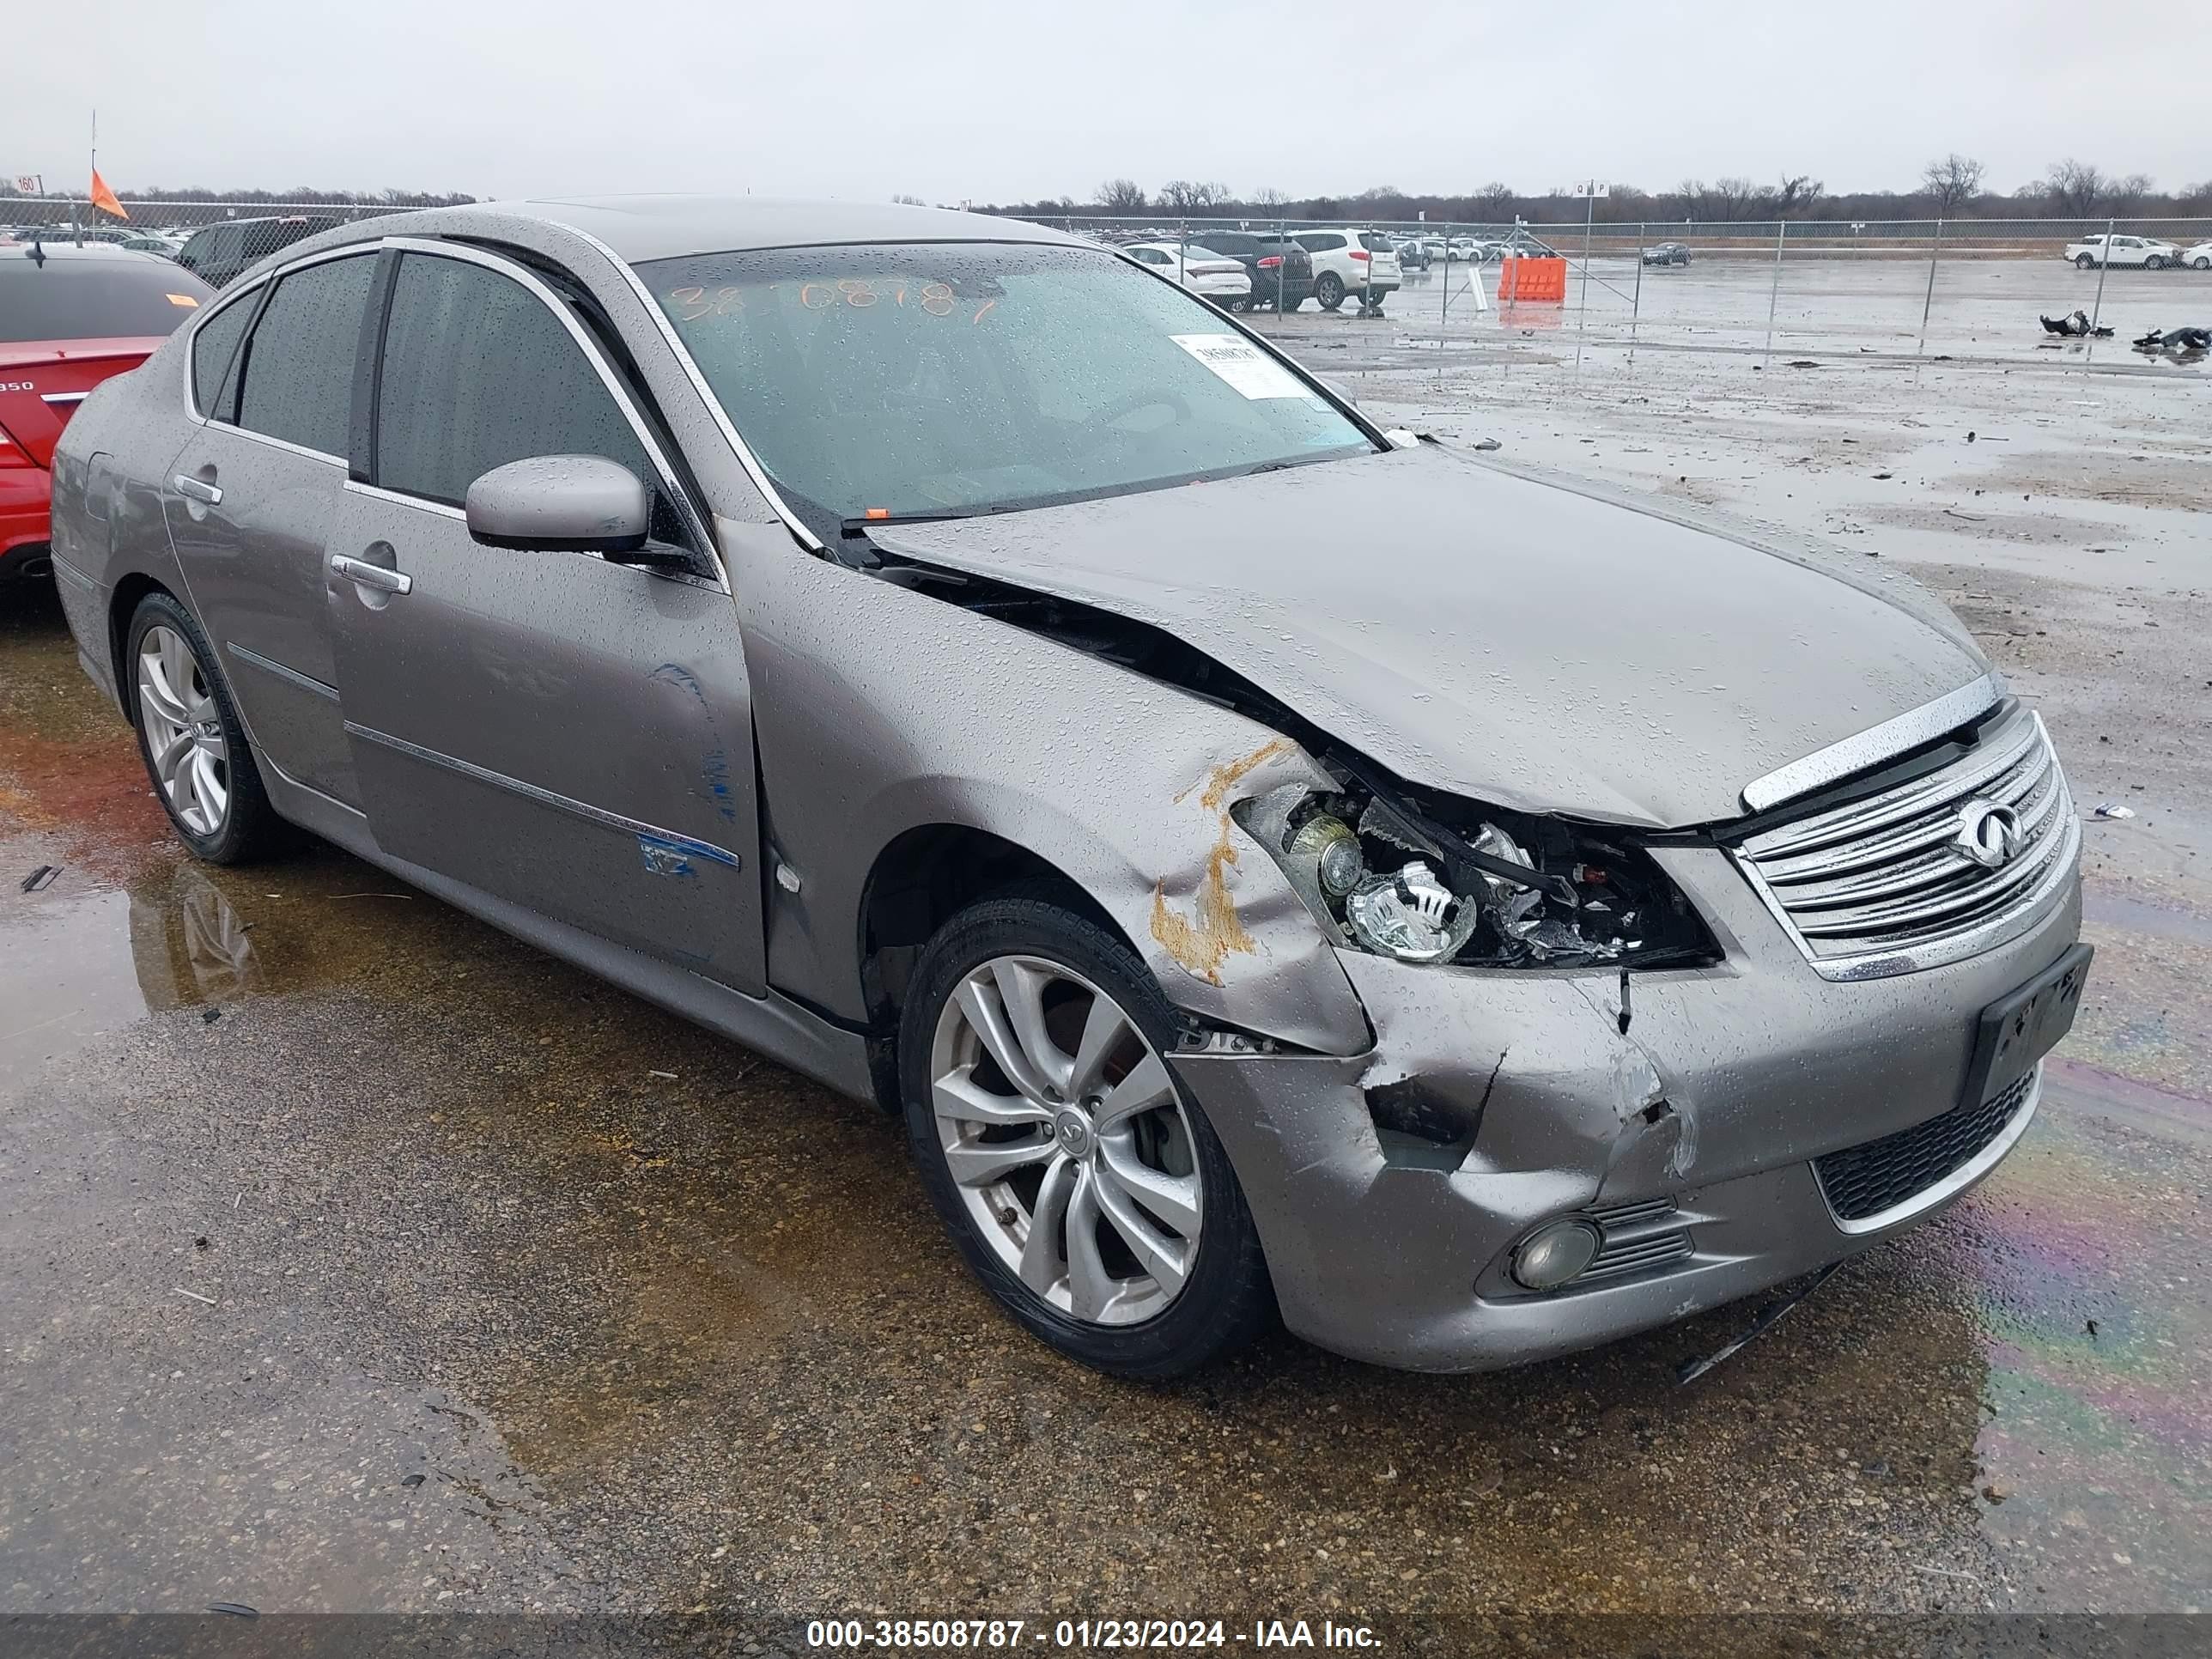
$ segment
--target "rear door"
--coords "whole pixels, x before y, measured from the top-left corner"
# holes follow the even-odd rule
[[[359,340],[378,255],[374,246],[301,264],[240,295],[213,312],[192,338],[190,385],[198,428],[165,479],[164,512],[193,607],[218,654],[256,747],[283,776],[354,807],[361,801],[341,708],[324,589],[325,544],[343,495]]]
[[[373,835],[384,850],[509,902],[753,994],[765,988],[750,711],[737,614],[697,513],[669,462],[672,452],[591,335],[585,316],[538,277],[495,255],[444,244],[404,242],[391,281],[368,466],[349,487],[333,552],[392,573],[379,584],[332,573],[327,590],[347,723]],[[600,454],[628,466],[655,492],[655,542],[690,554],[687,568],[667,573],[581,553],[494,550],[471,539],[461,506],[471,482],[514,459],[554,453]]]

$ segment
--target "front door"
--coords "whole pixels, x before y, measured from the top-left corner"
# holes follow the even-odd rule
[[[528,275],[488,254],[404,251],[393,272],[368,477],[347,483],[328,551],[391,574],[379,580],[331,571],[326,586],[348,733],[375,842],[392,854],[556,920],[757,995],[765,988],[749,692],[735,609],[659,449],[566,303]],[[601,454],[630,467],[655,492],[655,540],[693,553],[690,574],[671,574],[575,552],[492,550],[471,540],[460,505],[473,478],[508,461],[555,453]]]
[[[254,321],[258,294],[245,294],[212,315],[192,339],[194,399],[206,417],[164,479],[164,516],[191,599],[258,750],[285,776],[354,807],[360,804],[339,697],[324,588],[325,546],[345,483],[354,372],[362,316],[377,258],[374,249],[287,271]]]

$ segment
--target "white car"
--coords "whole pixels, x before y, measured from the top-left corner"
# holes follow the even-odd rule
[[[1294,232],[1292,239],[1310,253],[1314,272],[1314,296],[1324,310],[1338,310],[1348,293],[1365,294],[1364,305],[1378,310],[1385,296],[1401,287],[1401,272],[1394,240],[1382,233],[1349,228]]]
[[[2212,240],[2192,246],[2181,252],[2180,262],[2197,270],[2212,270]]]
[[[2090,270],[2104,263],[2114,267],[2141,267],[2156,270],[2183,261],[2182,252],[2172,244],[2155,239],[2124,234],[2113,234],[2108,239],[2104,233],[2087,236],[2068,245],[2063,256],[2081,270]]]
[[[1252,301],[1251,275],[1241,261],[1199,244],[1155,242],[1135,243],[1122,249],[1129,256],[1170,276],[1187,289],[1229,310],[1246,310]]]

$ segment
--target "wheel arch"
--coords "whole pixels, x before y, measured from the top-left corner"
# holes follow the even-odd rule
[[[107,622],[115,695],[125,718],[135,729],[138,723],[138,715],[130,678],[129,637],[131,620],[139,606],[149,595],[159,592],[182,605],[183,601],[168,585],[147,573],[133,571],[124,575],[117,582],[110,596]]]

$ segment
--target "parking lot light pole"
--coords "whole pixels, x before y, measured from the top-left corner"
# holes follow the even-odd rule
[[[2108,218],[2106,229],[2101,246],[2101,257],[2099,262],[2099,283],[2085,348],[2084,365],[2086,369],[2089,361],[2094,356],[2096,331],[2101,314],[2101,304],[2116,224],[2116,218]]]
[[[1637,240],[1637,269],[1632,303],[1632,338],[1629,362],[1632,367],[1640,324],[1640,301],[1641,275],[1644,264],[1644,253],[1648,226],[1646,222],[1638,222]]]
[[[1916,356],[1924,354],[1927,330],[1932,307],[1932,295],[1942,243],[1944,220],[1940,216],[1936,219],[1923,309],[1923,313]]]
[[[1771,366],[1772,341],[1778,297],[1778,288],[1784,254],[1784,245],[1787,227],[1787,219],[1778,219],[1776,252],[1770,295],[1770,311],[1763,362]]]

